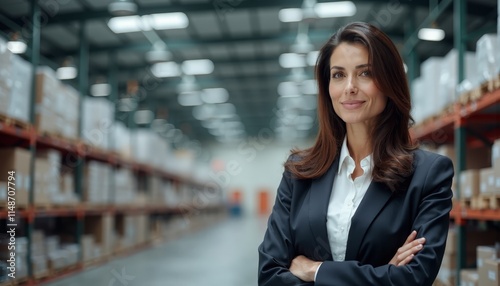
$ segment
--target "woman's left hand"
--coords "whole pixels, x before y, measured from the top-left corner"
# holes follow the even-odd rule
[[[306,282],[313,282],[315,274],[318,268],[321,264],[321,262],[311,260],[303,255],[300,255],[293,259],[289,271],[294,275],[300,279]]]

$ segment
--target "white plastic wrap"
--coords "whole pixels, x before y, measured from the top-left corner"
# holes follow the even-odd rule
[[[121,157],[126,158],[130,158],[132,153],[131,146],[131,137],[130,130],[126,127],[124,123],[120,122],[114,122],[112,126],[112,133],[111,146],[110,144],[111,149],[118,153]]]
[[[114,119],[114,109],[112,103],[105,99],[97,98],[85,97],[83,101],[82,128],[82,134],[84,141],[93,146],[105,149],[109,149],[109,138]]]
[[[436,113],[438,113],[450,105],[456,102],[457,96],[458,75],[458,52],[453,48],[443,59],[441,65],[441,70],[439,78],[438,94],[435,101]],[[465,68],[464,73],[464,77],[472,82],[476,85],[477,77],[475,59],[474,53],[468,52],[464,54],[464,62]]]
[[[430,99],[425,91],[425,83],[422,78],[418,78],[413,81],[412,86],[412,91],[411,95],[412,103],[412,107],[411,114],[416,124],[422,122],[425,118],[429,116],[428,110],[429,109],[425,107],[428,106],[427,101]]]
[[[10,93],[13,83],[11,67],[11,61],[12,53],[7,49],[7,45],[6,41],[0,38],[0,113],[6,114],[9,106],[10,97]]]
[[[421,77],[425,88],[424,95],[424,109],[422,113],[425,119],[426,118],[441,111],[439,107],[440,101],[438,97],[439,91],[440,77],[443,59],[436,57],[431,57],[422,63],[421,68]]]
[[[32,65],[17,55],[13,55],[11,59],[12,61],[12,74],[13,78],[12,87],[10,93],[10,100],[8,110],[8,116],[27,122],[29,121],[29,110],[31,101],[32,73]]]
[[[498,74],[500,63],[500,56],[498,51],[500,47],[497,34],[486,34],[479,39],[476,44],[476,62],[475,62],[479,77],[479,83],[495,78]]]

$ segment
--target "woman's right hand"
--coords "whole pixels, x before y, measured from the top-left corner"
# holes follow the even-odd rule
[[[405,242],[402,247],[399,248],[394,256],[389,263],[395,266],[402,266],[408,264],[412,259],[416,253],[422,249],[425,242],[425,238],[416,239],[417,231],[412,231]]]

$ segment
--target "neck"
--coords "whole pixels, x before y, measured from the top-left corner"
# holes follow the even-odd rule
[[[357,124],[347,124],[347,134],[346,132],[347,140],[347,146],[349,150],[351,156],[356,162],[360,162],[364,158],[372,153],[373,148],[372,147],[369,129],[366,125]]]

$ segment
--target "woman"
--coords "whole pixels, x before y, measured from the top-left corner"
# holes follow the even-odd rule
[[[319,133],[313,147],[302,151],[294,150],[285,165],[285,169],[263,243],[259,246],[259,285],[322,285],[326,286],[359,285],[431,285],[437,275],[443,256],[449,225],[449,213],[451,209],[453,166],[448,158],[418,149],[409,136],[411,99],[401,57],[388,36],[374,26],[364,23],[353,23],[338,30],[321,49],[316,68],[316,75],[319,90],[318,101]]]

